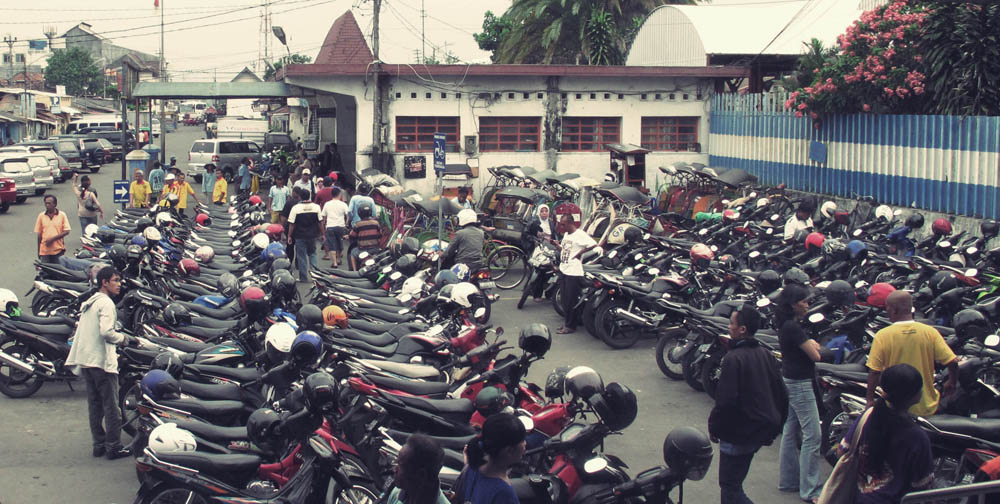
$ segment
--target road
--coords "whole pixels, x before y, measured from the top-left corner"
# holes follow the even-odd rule
[[[0,458],[0,504],[28,504],[73,502],[88,503],[131,503],[137,488],[132,459],[109,461],[91,458],[84,385],[78,382],[72,391],[66,384],[46,384],[39,393],[29,399],[13,400],[0,395],[0,445],[4,456]],[[606,382],[617,381],[631,387],[638,396],[639,418],[622,435],[609,438],[606,450],[625,459],[632,474],[662,464],[662,441],[672,428],[689,425],[704,429],[712,401],[704,394],[693,391],[682,381],[670,381],[656,367],[651,339],[627,350],[613,351],[581,329],[576,334],[555,335],[552,349],[543,361],[534,364],[529,379],[542,385],[549,371],[563,365],[589,365],[599,372]],[[0,269],[0,285],[21,295],[29,289],[34,275],[35,237],[31,232],[36,215],[43,210],[41,198],[30,198],[25,204],[12,206],[8,213],[0,216],[0,227],[9,259],[7,267]],[[555,330],[561,322],[549,304],[527,303],[522,311],[516,310],[514,292],[505,292],[493,311],[492,323],[505,328],[507,339],[515,344],[519,326],[541,321]],[[744,489],[756,502],[799,503],[798,496],[777,492],[777,443],[764,449],[756,456]],[[688,503],[719,502],[717,457],[706,479],[684,485]],[[183,170],[191,142],[201,136],[201,128],[180,126],[178,132],[167,134],[167,157],[176,156]],[[59,198],[60,206],[70,217],[73,230],[66,244],[71,251],[78,246],[80,233],[71,185],[68,181],[50,192]],[[91,176],[105,208],[110,211],[112,181],[120,176],[120,165],[108,166]],[[830,470],[823,463],[824,476]]]

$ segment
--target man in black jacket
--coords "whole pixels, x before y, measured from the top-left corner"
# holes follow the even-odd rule
[[[769,349],[761,345],[753,336],[760,325],[761,316],[751,304],[745,304],[730,316],[729,333],[733,341],[721,365],[721,373],[716,391],[716,404],[710,414],[708,424],[711,440],[720,442],[719,477],[722,504],[753,504],[744,492],[742,485],[748,473],[753,456],[761,446],[770,444],[781,433],[788,409],[787,392],[779,370],[777,361]]]

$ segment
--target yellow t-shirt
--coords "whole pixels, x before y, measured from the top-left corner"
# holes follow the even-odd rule
[[[38,255],[54,255],[65,251],[64,237],[55,241],[50,245],[46,244],[45,241],[71,229],[66,214],[59,210],[55,216],[50,216],[43,212],[37,216],[34,228],[34,232],[41,236],[42,241],[39,245]]]
[[[182,185],[175,182],[171,185],[165,188],[164,197],[167,192],[177,194],[178,200],[177,209],[186,209],[187,205],[187,198],[188,194],[194,194],[193,188],[185,181]]]
[[[911,413],[921,416],[931,416],[937,411],[940,395],[934,385],[935,362],[944,365],[951,363],[956,357],[943,338],[933,327],[915,321],[908,321],[893,324],[881,330],[875,335],[868,359],[867,364],[870,369],[881,372],[892,366],[905,363],[911,365],[921,373],[924,382],[921,399],[909,409]]]
[[[227,196],[228,184],[224,178],[217,178],[214,185],[212,201],[215,202],[220,202],[224,203]]]
[[[143,208],[148,206],[151,192],[150,184],[147,181],[143,180],[143,182],[133,181],[130,185],[129,194],[132,206],[136,208]]]

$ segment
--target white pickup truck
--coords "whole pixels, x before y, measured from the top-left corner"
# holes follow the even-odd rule
[[[247,140],[255,142],[259,145],[264,145],[265,137],[269,129],[269,125],[267,119],[254,119],[235,117],[224,117],[217,118],[216,137],[220,139],[238,139]]]

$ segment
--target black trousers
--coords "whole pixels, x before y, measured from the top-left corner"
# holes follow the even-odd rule
[[[86,384],[89,422],[92,435],[93,446],[97,448],[103,446],[110,452],[114,452],[122,447],[120,436],[122,424],[122,418],[118,403],[118,376],[96,368],[81,368],[82,374]]]
[[[721,504],[753,504],[743,491],[743,483],[748,474],[755,452],[737,455],[729,455],[719,451],[719,482],[721,493]]]
[[[563,292],[562,297],[565,316],[564,326],[569,329],[576,329],[580,320],[580,316],[575,307],[579,299],[582,288],[583,278],[582,276],[563,275]]]

